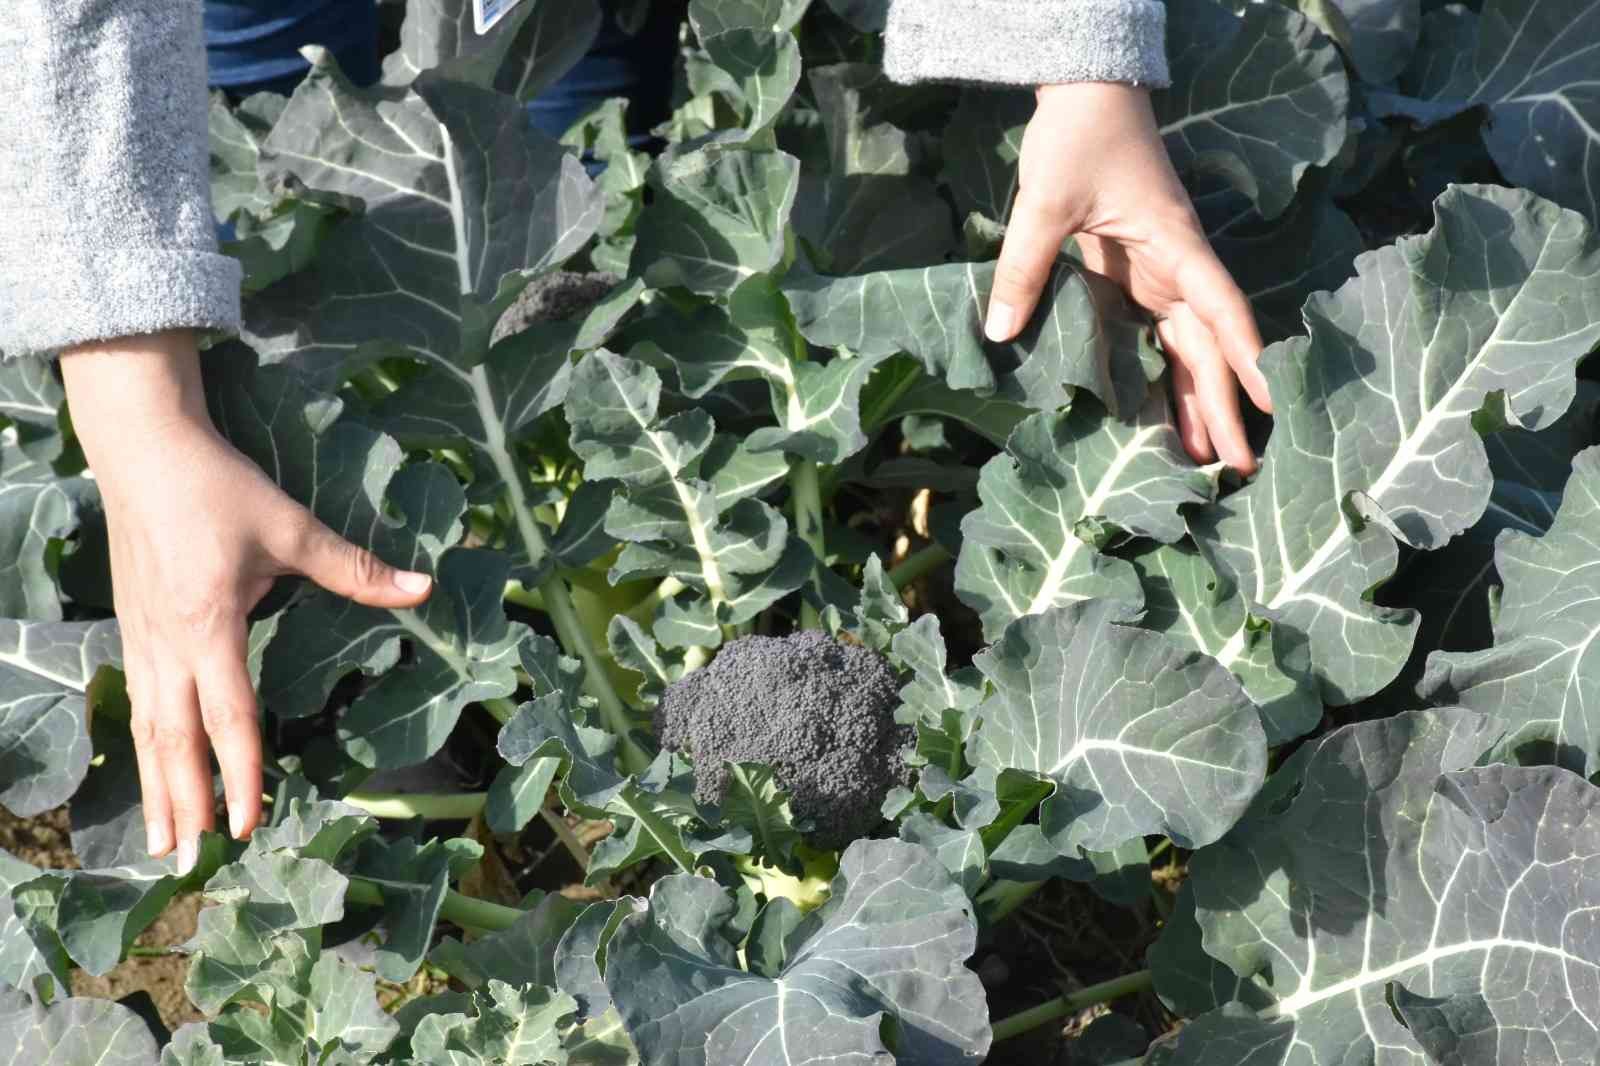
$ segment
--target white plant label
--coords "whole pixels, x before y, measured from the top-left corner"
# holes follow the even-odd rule
[[[477,34],[482,35],[488,32],[507,14],[519,4],[522,0],[473,0],[474,26]]]

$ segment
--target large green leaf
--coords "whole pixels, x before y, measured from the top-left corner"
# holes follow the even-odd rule
[[[1596,41],[1600,39],[1600,9],[1582,0],[1487,0],[1479,16],[1455,6],[1430,14],[1412,91],[1443,114],[1473,106],[1485,107],[1489,115],[1482,137],[1500,170],[1511,182],[1586,214],[1591,221],[1600,219],[1600,97],[1595,88]]]
[[[715,646],[721,642],[720,626],[745,621],[802,585],[810,571],[811,556],[803,541],[789,536],[787,521],[775,510],[750,495],[747,479],[720,480],[705,465],[715,426],[702,410],[690,410],[664,419],[659,416],[660,376],[646,365],[600,350],[588,354],[578,367],[567,407],[574,450],[586,460],[586,478],[614,478],[628,489],[613,501],[605,521],[608,534],[628,543],[612,568],[613,582],[644,576],[674,577],[704,597],[680,605],[689,615],[677,618],[670,633],[658,620],[656,636],[666,644]]]
[[[324,381],[338,381],[384,340],[437,363],[471,367],[483,358],[495,322],[532,276],[556,266],[589,239],[599,222],[603,204],[574,156],[529,128],[525,110],[510,97],[427,75],[400,101],[366,95],[351,87],[319,51],[313,66],[262,146],[261,173],[266,182],[290,174],[309,187],[360,200],[365,209],[327,235],[317,263],[246,301],[247,334],[275,361],[290,360]]]
[[[1561,768],[1472,767],[1496,741],[1498,722],[1463,710],[1438,710],[1349,726],[1308,747],[1278,774],[1289,778],[1224,841],[1195,855],[1190,871],[1204,948],[1270,999],[1259,1011],[1236,1006],[1201,1017],[1150,1058],[1158,1066],[1238,1060],[1261,1064],[1361,1061],[1383,1064],[1589,1062],[1594,1050],[1594,1024],[1589,1020],[1600,950],[1589,914],[1596,907],[1596,788]],[[1455,1036],[1428,1019],[1432,1010],[1475,1022]]]
[[[1156,390],[1133,422],[1119,422],[1091,399],[1078,399],[1067,414],[1036,414],[1016,428],[1007,442],[1006,452],[985,464],[977,486],[981,504],[963,518],[961,550],[956,571],[956,588],[963,601],[979,613],[986,635],[993,638],[1013,619],[1078,600],[1107,595],[1136,603],[1140,597],[1137,579],[1129,564],[1099,551],[1119,532],[1171,542],[1185,535],[1180,506],[1212,500],[1216,487],[1216,469],[1195,468],[1182,451],[1163,390]]]
[[[757,482],[781,479],[787,472],[787,462],[775,452],[782,451],[834,465],[863,448],[867,442],[860,420],[860,391],[880,360],[870,357],[795,360],[794,352],[805,350],[782,296],[763,278],[755,278],[733,291],[726,305],[702,306],[687,314],[658,308],[627,335],[637,343],[632,356],[648,362],[670,361],[676,371],[681,392],[698,400],[726,380],[764,380],[770,388],[773,425],[762,426],[747,437],[737,460]]]
[[[1409,64],[1417,44],[1422,20],[1420,0],[1334,0],[1338,12],[1343,16],[1348,33],[1347,46],[1352,62],[1365,81],[1375,84],[1384,84],[1394,81]],[[1310,16],[1317,5],[1316,0],[1302,0],[1300,7]]]
[[[460,484],[448,469],[432,462],[402,466],[402,452],[394,440],[339,414],[339,402],[305,388],[292,373],[278,367],[250,368],[247,355],[217,366],[210,382],[210,407],[219,428],[277,482],[342,537],[372,551],[391,565],[433,573],[437,582],[427,602],[415,609],[373,609],[324,591],[312,591],[291,608],[263,654],[260,688],[265,707],[284,718],[320,713],[338,680],[356,670],[383,677],[356,697],[340,723],[340,735],[351,754],[364,765],[401,766],[423,761],[443,744],[465,703],[512,694],[516,687],[516,647],[528,630],[507,621],[501,601],[511,561],[499,552],[452,547],[460,539],[466,502]],[[401,664],[402,644],[414,653]]]
[[[472,0],[411,0],[400,30],[399,47],[384,59],[382,85],[402,91],[426,71],[438,69],[443,76],[502,92],[522,101],[531,100],[556,81],[590,49],[602,25],[602,11],[596,0],[521,0],[484,36],[474,31]]]
[[[888,1061],[914,1066],[979,1062],[988,1050],[990,1031],[981,983],[963,964],[975,948],[976,934],[965,894],[930,852],[917,846],[894,841],[858,841],[844,853],[830,899],[787,937],[788,961],[773,979],[744,972],[719,927],[734,914],[735,903],[714,881],[688,876],[671,876],[653,885],[647,910],[623,917],[605,952],[606,984],[645,1063],[708,1066],[735,1061],[760,1066],[823,1061],[861,1063]],[[893,1020],[891,1046],[885,1046],[884,1019]]]
[[[691,0],[688,6],[688,18],[698,37],[703,41],[708,37],[734,29],[769,29],[787,31],[794,29],[805,13],[812,0]]]
[[[842,346],[864,357],[885,357],[903,351],[921,360],[928,374],[959,390],[974,390],[981,398],[997,394],[1040,410],[1055,410],[1066,404],[1073,387],[1085,388],[1122,417],[1131,417],[1145,401],[1146,375],[1138,340],[1139,329],[1121,307],[1121,299],[1109,282],[1067,263],[1059,264],[1043,294],[1039,311],[1018,340],[1006,345],[988,345],[983,338],[982,323],[995,270],[994,263],[963,263],[834,278],[811,275],[791,276],[784,287],[801,333],[814,345]]]
[[[1274,218],[1287,208],[1306,167],[1331,162],[1345,140],[1348,85],[1338,50],[1304,17],[1277,4],[1249,4],[1241,18],[1211,0],[1171,0],[1167,5],[1167,35],[1172,86],[1152,96],[1166,148],[1181,173],[1216,175],[1250,197],[1265,218]]]
[[[1131,559],[1143,592],[1144,613],[1138,624],[1164,634],[1181,646],[1210,655],[1243,628],[1251,626],[1243,599],[1228,592],[1204,557],[1190,545],[1179,543],[1154,546]],[[1275,626],[1251,635],[1242,652],[1227,664],[1260,712],[1268,744],[1275,746],[1311,731],[1321,719],[1325,710],[1310,672],[1309,650],[1304,636],[1287,627]]]
[[[707,57],[725,76],[719,80],[720,92],[740,114],[740,125],[717,131],[708,140],[721,144],[746,144],[771,127],[789,101],[799,81],[802,67],[799,43],[788,30],[769,25],[760,27],[739,27],[708,35],[700,34]]]
[[[29,456],[20,446],[0,440],[0,617],[24,618],[39,621],[57,621],[64,616],[52,558],[60,542],[77,530],[82,503],[98,501],[98,494],[92,482],[82,477],[59,477],[47,461]]]
[[[1455,703],[1499,717],[1509,726],[1502,753],[1535,761],[1554,761],[1587,775],[1600,757],[1600,568],[1600,449],[1590,448],[1577,456],[1560,510],[1548,532],[1541,537],[1510,529],[1498,538],[1494,564],[1505,586],[1494,619],[1494,648],[1481,652],[1437,653],[1431,657],[1420,691],[1437,702]]]
[[[31,817],[67,801],[82,782],[92,757],[87,716],[96,699],[95,686],[103,668],[121,666],[120,641],[116,623],[33,623],[0,619],[0,802],[18,816]]]
[[[969,750],[978,766],[1031,773],[1055,787],[1040,811],[1040,828],[1062,854],[1075,858],[1085,851],[1107,851],[1138,837],[1162,832],[1184,847],[1198,847],[1220,838],[1244,811],[1263,781],[1267,748],[1257,712],[1233,677],[1208,657],[1187,650],[1155,633],[1126,624],[1127,604],[1098,599],[1019,618],[974,661],[995,688],[976,712],[983,722]]]
[[[878,112],[886,77],[877,65],[843,64],[809,70],[808,79],[828,144],[828,166],[803,171],[795,212],[795,231],[808,242],[815,267],[829,274],[846,275],[939,263],[954,244],[955,234],[950,212],[931,181],[917,172],[921,156],[914,139]]]
[[[1393,575],[1397,538],[1417,548],[1436,548],[1477,521],[1489,501],[1492,478],[1474,417],[1487,403],[1498,420],[1539,429],[1557,420],[1574,399],[1576,362],[1600,339],[1600,251],[1583,219],[1523,192],[1459,186],[1437,201],[1435,229],[1358,259],[1358,277],[1335,293],[1315,295],[1305,306],[1310,335],[1272,346],[1262,359],[1278,413],[1261,472],[1250,486],[1191,516],[1191,528],[1231,594],[1243,598],[1249,617],[1224,640],[1208,637],[1203,648],[1229,666],[1258,654],[1252,648],[1281,625],[1309,641],[1311,665],[1325,701],[1343,704],[1375,692],[1396,675],[1408,656],[1417,620],[1411,611],[1372,605],[1369,591]]]
[[[206,884],[207,898],[216,904],[201,911],[195,936],[186,946],[195,955],[185,985],[189,998],[202,1010],[213,1014],[237,998],[268,1003],[275,994],[293,990],[315,959],[323,926],[343,917],[348,879],[332,865],[377,829],[375,822],[359,810],[329,800],[309,803],[293,798],[287,811],[275,812],[275,824],[257,831],[238,860],[220,869]]]
[[[154,1066],[158,1053],[158,1046],[144,1019],[128,1007],[107,1000],[71,997],[48,1003],[30,998],[29,994],[0,984],[0,1035],[4,1035],[8,1066]]]
[[[758,152],[742,149],[706,148],[688,154],[661,158],[650,171],[649,184],[655,199],[639,218],[632,271],[654,287],[682,287],[708,294],[727,293],[752,276],[772,270],[783,256],[784,235],[798,185],[799,161],[780,152]]]
[[[943,133],[943,179],[948,186],[963,217],[975,211],[994,221],[1007,221],[1018,187],[1018,166],[1023,132],[1034,109],[1034,100],[1028,92],[993,88],[966,88]]]
[[[453,1066],[497,1066],[514,1063],[566,1063],[562,1047],[561,1025],[575,1012],[576,1002],[564,993],[538,986],[516,987],[500,981],[491,981],[487,988],[473,993],[470,1013],[442,1013],[425,1016],[412,1035],[412,1049],[419,1062],[449,1064]]]

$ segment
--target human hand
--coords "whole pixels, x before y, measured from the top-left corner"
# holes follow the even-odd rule
[[[243,840],[259,822],[262,798],[261,740],[255,697],[246,667],[247,614],[281,574],[301,574],[332,592],[375,607],[412,607],[427,598],[432,580],[425,574],[398,571],[341,538],[286,494],[216,432],[205,407],[197,349],[191,331],[175,331],[84,345],[64,353],[60,362],[77,433],[99,487],[107,518],[116,614],[119,618],[149,853],[158,857],[177,847],[179,868],[186,872],[195,864],[199,832],[213,828],[215,806],[208,748],[214,749],[220,767],[232,835]]]
[[[1021,332],[1034,310],[1064,241],[1075,235],[1086,266],[1117,281],[1135,302],[1156,316],[1156,331],[1171,362],[1180,436],[1188,453],[1199,463],[1220,459],[1245,475],[1257,466],[1243,427],[1236,386],[1242,383],[1254,405],[1270,414],[1268,385],[1256,365],[1262,344],[1248,302],[1209,245],[1191,203],[1167,156],[1146,90],[1111,82],[1042,86],[1021,146],[1018,190],[999,260],[984,331],[992,341],[1007,341]]]

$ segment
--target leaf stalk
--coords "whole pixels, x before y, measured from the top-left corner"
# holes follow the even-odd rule
[[[1142,992],[1152,987],[1154,981],[1150,970],[1142,970],[1091,986],[1020,1012],[993,1025],[993,1040],[998,1042],[1016,1037],[1048,1022],[1079,1010]]]

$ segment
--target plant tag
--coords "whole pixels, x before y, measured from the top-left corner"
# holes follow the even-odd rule
[[[477,34],[482,35],[486,33],[517,5],[522,0],[472,0],[475,30]]]

